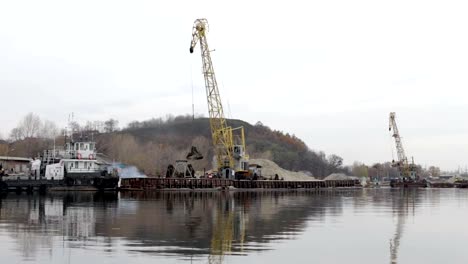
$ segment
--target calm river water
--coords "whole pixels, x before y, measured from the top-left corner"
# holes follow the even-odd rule
[[[0,199],[0,252],[2,259],[11,263],[126,263],[355,263],[468,263],[468,255],[465,250],[468,246],[468,190],[458,189],[431,189],[409,190],[375,189],[354,189],[350,190],[237,192],[168,192],[105,194],[78,193],[38,195],[14,194],[3,195]]]

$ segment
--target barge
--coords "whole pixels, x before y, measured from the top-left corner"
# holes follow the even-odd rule
[[[228,189],[232,188],[239,189],[312,189],[323,188],[352,187],[361,187],[359,180],[325,180],[303,181],[262,180],[236,180],[228,179],[206,178],[202,179],[192,178],[128,178],[126,179],[121,179],[120,190],[123,191],[140,191],[186,189]]]
[[[427,183],[426,181],[414,180],[400,180],[396,181],[392,181],[390,182],[390,186],[393,188],[425,188],[427,187]]]

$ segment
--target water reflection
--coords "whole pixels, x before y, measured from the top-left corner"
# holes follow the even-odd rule
[[[288,239],[287,234],[299,233],[305,226],[305,220],[315,214],[320,214],[324,207],[304,209],[311,201],[310,193],[298,192],[203,192],[187,193],[155,192],[153,193],[128,193],[122,194],[121,203],[130,204],[134,201],[138,201],[138,206],[134,208],[132,213],[136,217],[129,218],[121,214],[116,223],[120,227],[118,231],[112,230],[104,231],[113,236],[123,236],[132,241],[132,246],[137,245],[133,250],[145,252],[172,255],[201,255],[208,254],[220,258],[225,254],[245,254],[251,251],[260,251],[268,249],[268,240]],[[121,204],[121,208],[127,207]],[[302,207],[299,211],[297,206]]]
[[[17,250],[22,253],[24,259],[33,259],[41,248],[52,248],[54,237],[59,236],[79,240],[85,240],[90,237],[95,235],[96,221],[96,212],[90,204],[110,206],[112,204],[116,205],[117,197],[115,194],[98,195],[94,194],[85,194],[87,195],[67,193],[69,194],[54,194],[46,196],[34,195],[3,195],[0,200],[0,229],[6,232],[16,240],[18,246]]]
[[[407,216],[415,213],[415,208],[419,198],[417,189],[403,189],[401,190],[394,190],[393,200],[392,198],[393,206],[393,213],[397,219],[395,232],[393,237],[390,241],[389,245],[390,251],[390,264],[396,264],[398,261],[398,250],[400,245],[400,241],[403,237],[405,224]]]
[[[325,211],[331,214],[340,214],[339,199],[328,199],[337,194],[326,192],[274,192],[159,192],[147,193],[139,192],[118,194],[68,193],[51,193],[46,196],[9,194],[0,198],[0,230],[4,231],[15,240],[24,259],[34,259],[41,249],[50,249],[55,247],[54,241],[58,239],[68,247],[74,248],[78,247],[87,248],[92,244],[111,251],[116,242],[114,238],[123,239],[126,251],[157,255],[174,256],[191,259],[208,256],[211,263],[221,263],[225,254],[245,255],[253,251],[262,251],[271,249],[268,241],[293,239],[295,234],[302,232],[308,219],[322,219]]]
[[[373,239],[370,244],[381,245],[386,252],[373,257],[381,260],[390,258],[390,263],[397,263],[408,217],[413,217],[424,208],[424,203],[439,204],[439,195],[417,190],[321,190],[316,191],[210,192],[131,192],[118,194],[78,193],[52,193],[45,196],[11,194],[0,197],[0,246],[12,245],[7,253],[18,261],[27,260],[45,263],[65,263],[69,250],[76,249],[93,257],[93,263],[100,263],[103,259],[124,258],[136,255],[147,257],[215,263],[223,263],[228,258],[243,257],[255,253],[275,251],[279,242],[288,243],[295,240],[306,239],[315,252],[321,254],[328,254],[323,250],[332,248],[355,234]],[[353,222],[361,215],[389,219],[386,234],[382,219],[379,223],[365,222]],[[349,254],[358,247],[352,243],[341,249]],[[381,235],[373,236],[366,228],[382,229]],[[337,253],[330,249],[330,257],[335,258]]]

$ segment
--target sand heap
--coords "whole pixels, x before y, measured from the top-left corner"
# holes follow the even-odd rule
[[[331,174],[324,179],[325,180],[349,180],[354,178],[343,173],[333,173]]]
[[[273,178],[275,174],[278,174],[279,178],[282,178],[286,181],[311,181],[316,180],[314,177],[307,175],[312,173],[299,172],[295,172],[286,170],[280,167],[274,162],[270,160],[264,159],[250,159],[249,162],[251,164],[256,164],[262,166],[261,170],[262,172],[262,176],[268,179],[271,177]]]
[[[458,181],[467,181],[468,179],[468,178],[459,176],[456,176],[452,177],[445,181],[449,183],[454,183]]]

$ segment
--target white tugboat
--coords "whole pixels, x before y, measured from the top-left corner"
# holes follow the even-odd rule
[[[57,150],[46,150],[40,159],[41,164],[39,172],[39,176],[48,180],[61,180],[65,186],[70,187],[76,186],[83,187],[94,187],[98,189],[114,189],[117,187],[119,178],[113,171],[109,171],[110,164],[103,162],[98,162],[95,142],[91,141],[72,141],[65,144],[65,148]]]
[[[116,172],[109,163],[97,159],[96,143],[92,140],[75,140],[72,134],[66,142],[64,147],[60,147],[49,150],[44,150],[40,156],[32,161],[31,166],[31,173],[22,177],[15,177],[3,176],[0,180],[0,190],[7,190],[11,189],[20,190],[24,189],[31,190],[35,189],[66,190],[116,190],[119,182],[119,177]]]

